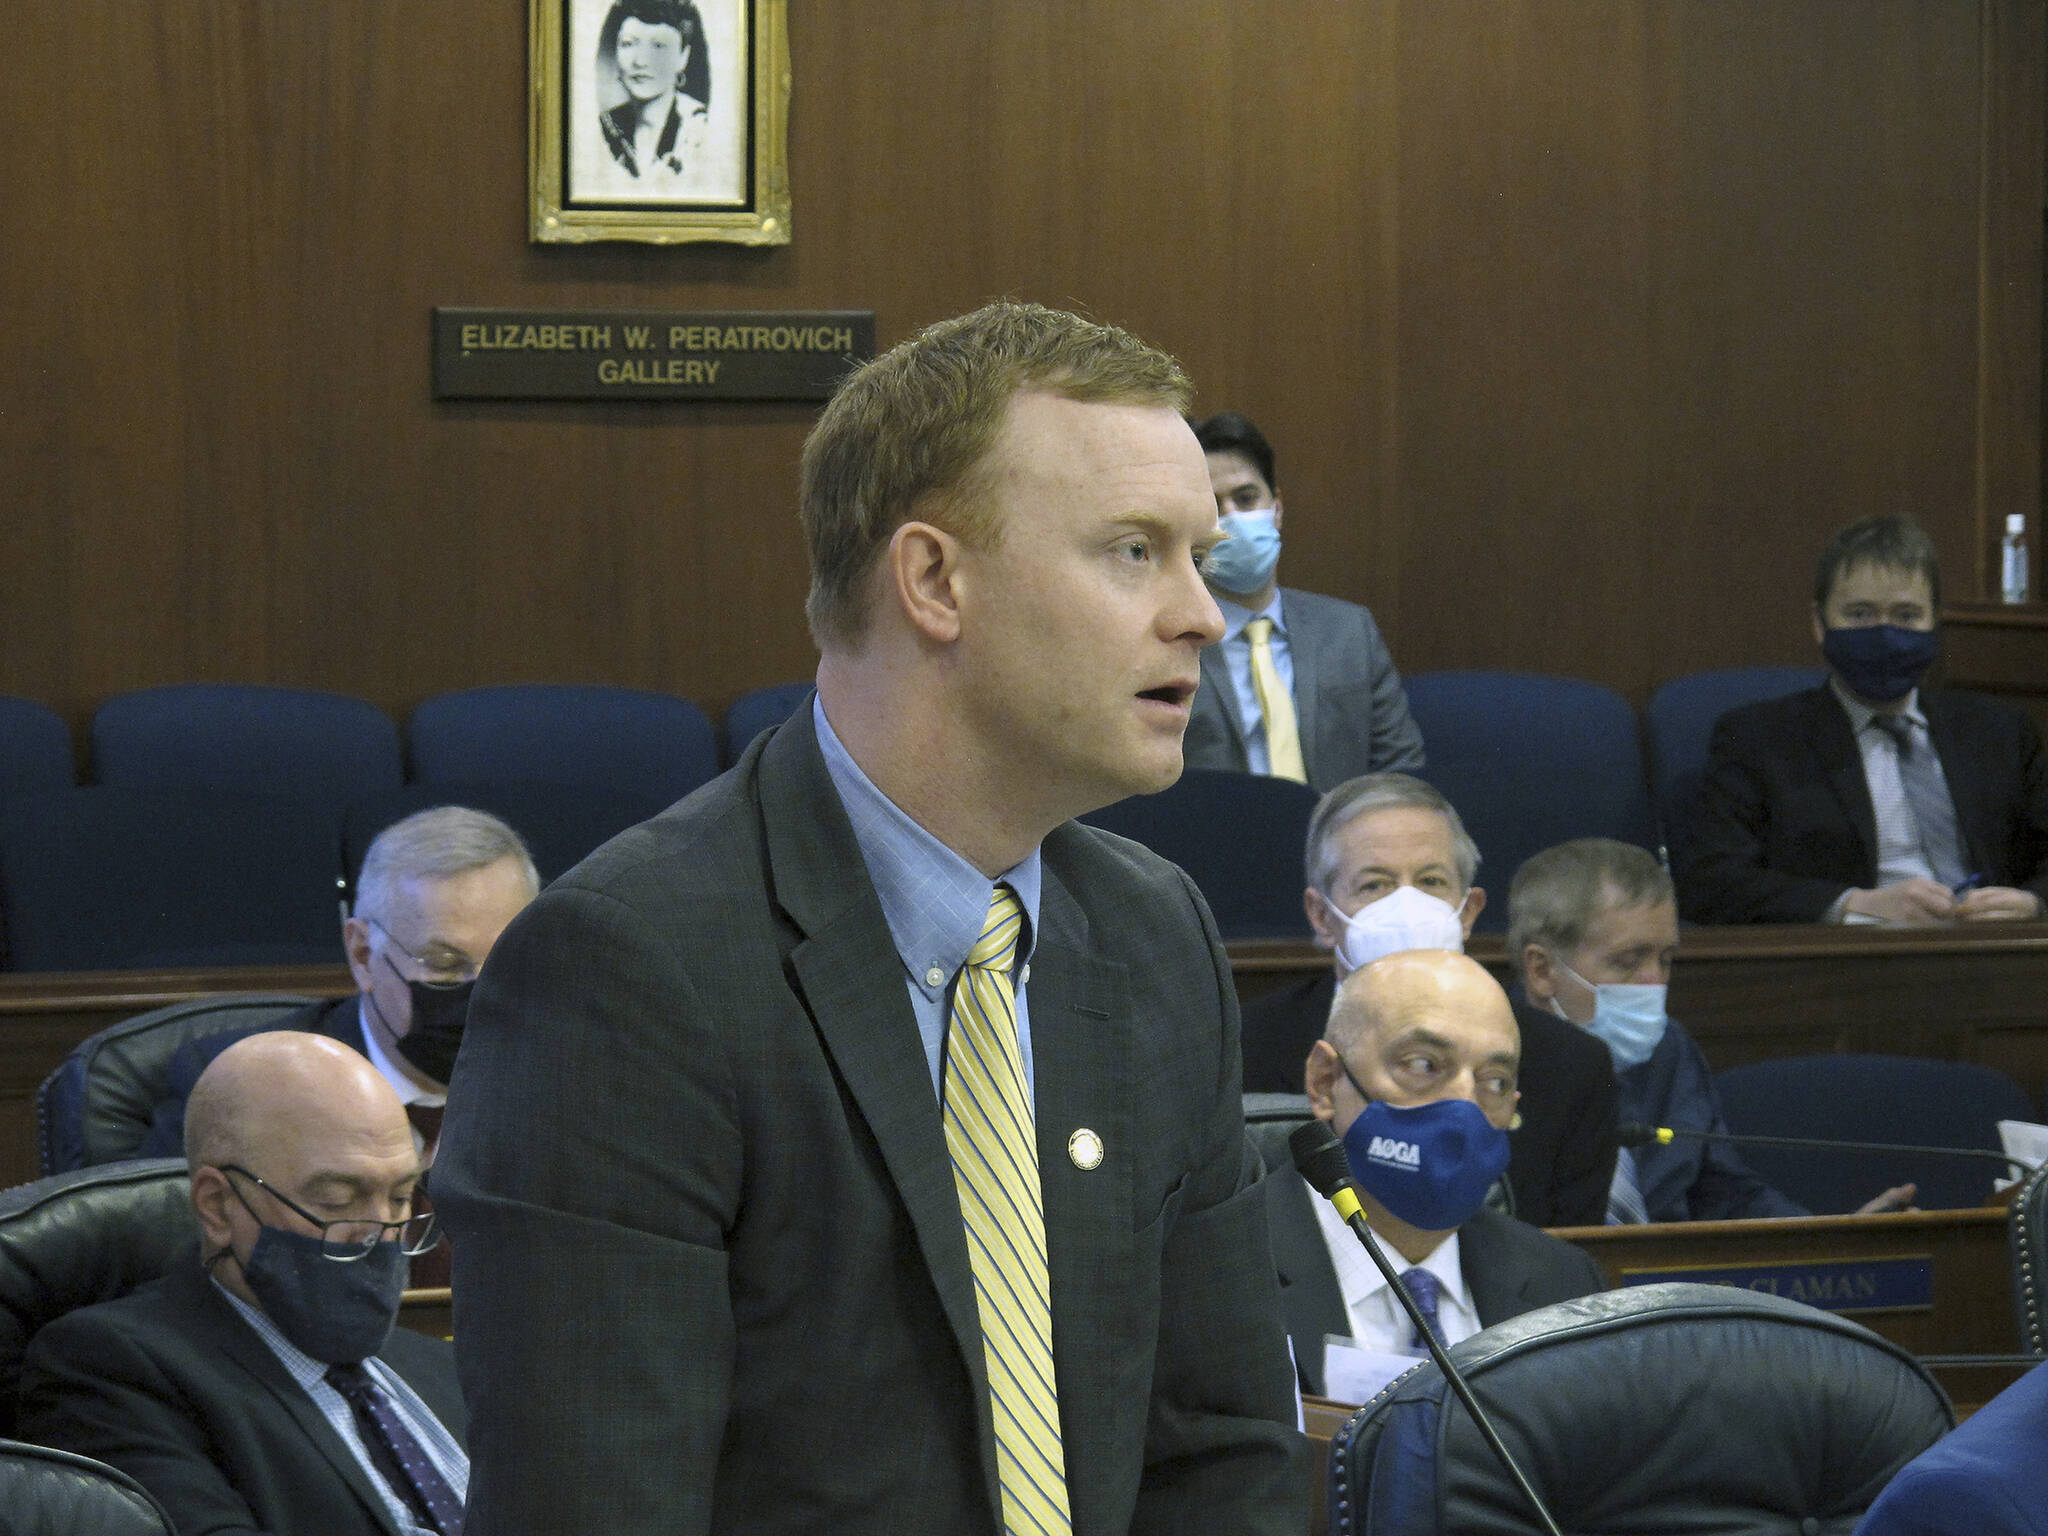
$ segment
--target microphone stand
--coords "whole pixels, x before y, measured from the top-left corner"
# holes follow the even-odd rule
[[[1384,1255],[1370,1229],[1340,1144],[1328,1125],[1318,1118],[1299,1127],[1290,1135],[1290,1148],[1297,1168],[1311,1187],[1330,1201],[1360,1241],[1415,1328],[1415,1332],[1487,1443],[1551,1536],[1563,1536],[1557,1524],[1497,1432],[1416,1303]]]

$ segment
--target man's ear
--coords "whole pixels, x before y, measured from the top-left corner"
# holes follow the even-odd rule
[[[1475,885],[1469,888],[1461,916],[1461,921],[1464,939],[1469,941],[1477,918],[1485,908],[1487,898],[1484,889]]]
[[[1816,648],[1823,644],[1825,636],[1825,627],[1824,616],[1820,604],[1814,604],[1811,613],[1811,621],[1812,635]]]
[[[1557,976],[1554,961],[1542,946],[1531,942],[1523,947],[1521,969],[1524,991],[1532,1002],[1547,1004],[1555,997]]]
[[[1274,528],[1276,533],[1280,533],[1283,527],[1284,515],[1282,500],[1276,492],[1273,504],[1274,518]]]
[[[227,1177],[218,1167],[203,1165],[191,1171],[191,1204],[201,1234],[203,1251],[210,1253],[232,1246],[232,1229],[229,1208],[236,1200]]]
[[[959,577],[960,544],[956,536],[926,522],[906,522],[893,533],[886,554],[886,568],[890,592],[911,626],[927,641],[950,645],[961,633]]]
[[[1312,1046],[1304,1066],[1304,1086],[1312,1113],[1327,1123],[1334,1121],[1336,1110],[1334,1099],[1335,1084],[1343,1075],[1341,1061],[1333,1045],[1327,1040],[1319,1040]]]
[[[369,992],[372,982],[372,960],[369,924],[365,918],[352,916],[343,921],[342,932],[345,953],[351,974],[359,992]]]
[[[1305,889],[1303,899],[1304,909],[1314,936],[1314,941],[1319,948],[1335,951],[1338,938],[1336,922],[1330,913],[1327,901],[1320,891],[1312,886]]]

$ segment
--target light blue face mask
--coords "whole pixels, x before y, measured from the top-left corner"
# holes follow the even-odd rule
[[[1276,524],[1276,508],[1227,513],[1219,518],[1219,527],[1228,536],[1211,551],[1202,573],[1209,584],[1227,593],[1246,595],[1258,592],[1273,576],[1282,542]]]
[[[1625,1070],[1648,1060],[1666,1032],[1668,1017],[1666,1010],[1667,986],[1663,984],[1592,984],[1559,959],[1558,967],[1595,993],[1595,1016],[1584,1028],[1606,1044],[1618,1070]],[[1550,1005],[1557,1014],[1571,1022],[1554,996]]]

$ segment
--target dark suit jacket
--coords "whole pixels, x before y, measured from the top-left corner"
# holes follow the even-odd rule
[[[351,1452],[265,1344],[207,1279],[194,1261],[122,1298],[71,1312],[35,1334],[25,1360],[20,1407],[22,1437],[105,1461],[136,1478],[163,1504],[182,1536],[259,1530],[285,1536],[395,1536],[396,1526]],[[401,1374],[459,1442],[466,1423],[449,1346],[399,1328],[378,1358]]]
[[[1550,1014],[1516,1001],[1515,1008],[1522,1039],[1520,1126],[1510,1134],[1511,1159],[1507,1175],[1518,1218],[1536,1227],[1603,1223],[1616,1154],[1617,1086],[1610,1053],[1599,1041]],[[1323,1035],[1334,993],[1334,970],[1325,970],[1310,979],[1259,998],[1246,1007],[1242,1032],[1245,1091],[1302,1093],[1304,1062],[1313,1043]]]
[[[327,1035],[367,1056],[358,1006],[359,993],[315,1003],[271,1023],[227,1030],[189,1040],[173,1055],[165,1078],[164,1096],[157,1105],[145,1140],[136,1157],[183,1157],[183,1126],[186,1102],[200,1075],[211,1062],[231,1045],[260,1031],[287,1030]]]
[[[1824,686],[1730,711],[1715,725],[1697,822],[1673,849],[1683,914],[1694,921],[1724,923],[1817,922],[1844,889],[1876,886],[1875,818],[1854,733],[1840,701]],[[1968,693],[1923,690],[1920,701],[1946,777],[1970,860],[1986,884],[2021,887],[2048,898],[2048,769],[2033,721],[2016,707]]]
[[[1293,692],[1308,784],[1324,793],[1354,776],[1373,771],[1420,769],[1425,759],[1422,737],[1409,712],[1401,680],[1370,611],[1362,606],[1317,594],[1283,588],[1283,606],[1294,673]],[[1187,767],[1248,772],[1248,761],[1229,671],[1220,642],[1201,652],[1201,681],[1183,742]]]
[[[1534,1309],[1608,1289],[1602,1271],[1587,1253],[1523,1222],[1484,1208],[1460,1228],[1460,1265],[1482,1327],[1489,1327]],[[1302,1390],[1319,1396],[1323,1390],[1323,1342],[1326,1335],[1350,1336],[1351,1326],[1335,1271],[1312,1204],[1316,1197],[1296,1171],[1282,1168],[1268,1174],[1267,1205],[1274,1259]]]
[[[938,1105],[895,946],[805,711],[749,748],[736,768],[555,881],[500,939],[475,996],[436,1171],[435,1197],[455,1236],[459,1363],[474,1417],[470,1536],[573,1532],[995,1532],[995,1454],[971,1272]],[[1128,842],[1070,823],[1045,839],[1039,931],[1028,986],[1058,1388],[1076,1533],[1300,1531],[1308,1489],[1265,1230],[1259,1165],[1242,1127],[1236,1011],[1227,963],[1198,894],[1180,872]],[[1083,1127],[1099,1135],[1107,1155],[1087,1172],[1070,1160],[1069,1137]]]

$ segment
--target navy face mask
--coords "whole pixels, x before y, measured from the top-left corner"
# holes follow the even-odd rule
[[[1343,1144],[1354,1181],[1395,1217],[1423,1231],[1447,1231],[1463,1225],[1484,1203],[1489,1189],[1508,1167],[1509,1139],[1470,1099],[1451,1098],[1407,1108],[1372,1099],[1344,1135]]]
[[[397,1241],[380,1242],[364,1257],[343,1263],[323,1256],[321,1238],[263,1225],[242,1271],[251,1291],[286,1338],[307,1355],[330,1364],[359,1362],[382,1349],[394,1326],[408,1273],[408,1260]]]
[[[1822,642],[1822,654],[1850,691],[1860,698],[1881,704],[1900,699],[1917,686],[1939,652],[1938,632],[1885,625],[1825,629]]]

